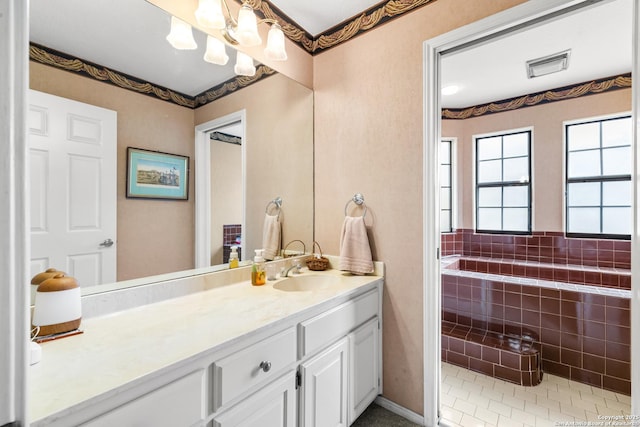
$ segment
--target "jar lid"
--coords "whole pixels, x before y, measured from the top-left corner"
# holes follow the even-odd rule
[[[65,273],[60,272],[52,277],[47,279],[38,286],[37,292],[51,292],[62,291],[77,288],[78,284],[76,279],[70,276],[65,276]]]
[[[37,274],[31,279],[31,284],[34,285],[38,285],[50,278],[51,278],[60,273],[65,274],[64,272],[56,270],[55,268],[50,268],[45,271]]]

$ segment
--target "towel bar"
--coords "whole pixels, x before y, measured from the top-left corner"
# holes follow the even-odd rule
[[[268,203],[265,208],[265,213],[269,214],[269,208],[272,204],[276,206],[276,209],[278,209],[278,214],[279,214],[282,203],[282,198],[279,196],[269,202]]]
[[[347,210],[349,203],[353,202],[354,203],[359,206],[363,206],[364,207],[364,211],[362,217],[364,218],[366,214],[367,210],[367,206],[364,202],[364,196],[360,193],[356,193],[347,203],[345,206],[345,216],[347,216]]]

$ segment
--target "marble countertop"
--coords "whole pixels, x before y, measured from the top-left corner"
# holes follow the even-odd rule
[[[49,417],[57,418],[73,407],[110,392],[126,384],[240,338],[336,298],[357,292],[358,288],[377,281],[381,276],[353,276],[337,270],[328,270],[324,272],[313,272],[305,270],[301,275],[317,274],[337,276],[339,280],[329,288],[304,292],[288,292],[275,289],[271,280],[264,286],[254,287],[247,281],[216,287],[212,289],[99,317],[83,320],[81,327],[83,334],[42,343],[42,360],[31,367],[29,384],[30,408],[30,421],[45,426]]]

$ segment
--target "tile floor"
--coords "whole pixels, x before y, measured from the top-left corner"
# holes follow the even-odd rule
[[[510,383],[442,362],[441,403],[441,425],[469,427],[499,426],[518,427],[560,426],[579,425],[578,421],[606,422],[605,416],[630,415],[630,397],[572,381],[545,373],[541,383],[534,387],[525,387]]]

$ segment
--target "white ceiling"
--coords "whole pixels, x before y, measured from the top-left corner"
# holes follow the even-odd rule
[[[442,59],[442,87],[457,85],[462,89],[456,94],[442,97],[442,106],[448,108],[461,108],[524,95],[630,72],[632,64],[632,0],[617,0],[585,9],[571,15],[487,43],[459,53],[454,53]],[[532,79],[527,78],[526,61],[561,52],[571,48],[568,70]]]
[[[443,58],[443,85],[456,84],[463,89],[456,95],[443,97],[443,106],[451,108],[465,107],[627,72],[631,69],[631,0],[615,0],[580,12],[576,14]],[[235,56],[229,47],[230,62],[225,68],[202,61],[206,42],[205,34],[193,31],[199,48],[193,51],[179,51],[171,47],[165,38],[169,31],[170,20],[167,14],[144,0],[30,0],[31,15],[30,32],[31,41],[138,78],[185,94],[194,96],[234,76],[233,67]],[[271,0],[274,5],[312,35],[318,35],[381,2],[372,0],[325,0],[321,1]],[[568,70],[531,80],[526,79],[525,60],[549,55],[570,48],[572,52]]]
[[[283,0],[270,0],[270,2],[313,36],[316,36],[323,33],[337,25],[359,15],[363,12],[376,5],[385,2],[378,0],[325,0],[317,1]]]

